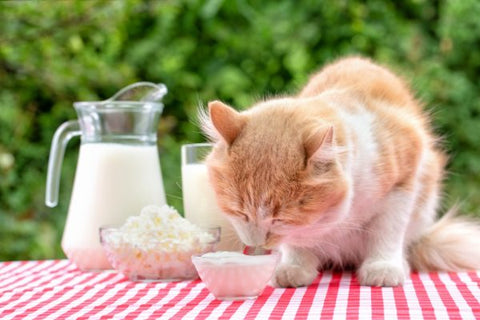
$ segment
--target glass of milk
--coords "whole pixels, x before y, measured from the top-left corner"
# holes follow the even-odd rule
[[[66,144],[73,136],[81,136],[81,142],[74,183],[67,217],[62,239],[62,248],[66,256],[82,270],[102,270],[111,268],[99,240],[99,228],[104,225],[123,224],[129,216],[138,215],[143,207],[150,205],[164,205],[166,202],[157,146],[157,130],[159,118],[164,106],[158,101],[166,92],[166,86],[143,82],[131,85],[121,90],[111,99],[103,101],[85,102],[75,102],[74,106],[79,120],[72,120],[60,125],[53,138],[48,167],[46,198],[47,206],[54,207],[57,203],[61,167]]]
[[[203,227],[208,227],[221,226],[221,237],[220,241],[217,245],[217,250],[226,251],[240,251],[244,247],[226,216],[220,209],[216,203],[215,194],[208,177],[207,168],[204,162],[205,157],[209,154],[214,144],[206,143],[183,145],[181,150],[182,164],[182,185],[183,199],[185,218],[196,225]]]

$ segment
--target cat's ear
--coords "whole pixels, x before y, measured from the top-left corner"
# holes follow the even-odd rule
[[[219,101],[211,101],[208,105],[211,122],[222,138],[226,141],[230,146],[240,133],[245,123],[244,118],[237,111],[223,103]]]
[[[330,125],[321,128],[317,130],[310,136],[306,138],[304,145],[306,157],[307,162],[318,160],[326,160],[335,158],[334,150],[335,136],[334,127]]]

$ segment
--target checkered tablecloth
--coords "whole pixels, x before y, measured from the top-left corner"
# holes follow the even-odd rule
[[[207,319],[398,319],[480,319],[480,272],[450,273],[413,273],[404,286],[395,288],[375,288],[359,286],[354,274],[348,272],[340,273],[323,272],[310,287],[291,289],[275,289],[268,286],[262,296],[254,300],[232,302],[215,300],[200,280],[168,283],[137,283],[126,280],[122,275],[112,272],[93,273],[82,272],[66,260],[48,260],[40,261],[0,262],[0,319]]]

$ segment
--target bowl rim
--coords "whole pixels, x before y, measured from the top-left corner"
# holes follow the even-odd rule
[[[281,259],[281,253],[277,251],[273,251],[267,254],[257,255],[247,255],[240,252],[234,251],[215,251],[211,252],[207,252],[200,254],[195,254],[191,256],[191,259],[194,264],[199,263],[204,263],[219,266],[227,265],[230,266],[234,265],[239,266],[254,266],[263,263],[265,263],[265,259],[269,259],[269,261],[272,261],[275,265],[279,263]],[[239,253],[243,258],[244,256],[251,257],[256,257],[262,259],[257,262],[253,262],[252,258],[244,258],[241,262],[229,261],[228,260],[224,261],[217,261],[221,258],[216,258],[202,257],[206,254],[213,253],[218,253],[221,252],[232,252]]]

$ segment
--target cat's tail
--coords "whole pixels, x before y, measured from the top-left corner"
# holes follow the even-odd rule
[[[419,271],[455,271],[476,270],[480,270],[480,222],[468,217],[461,217],[456,215],[457,210],[453,208],[439,220],[435,223],[416,241],[409,248],[409,261],[412,269]]]

